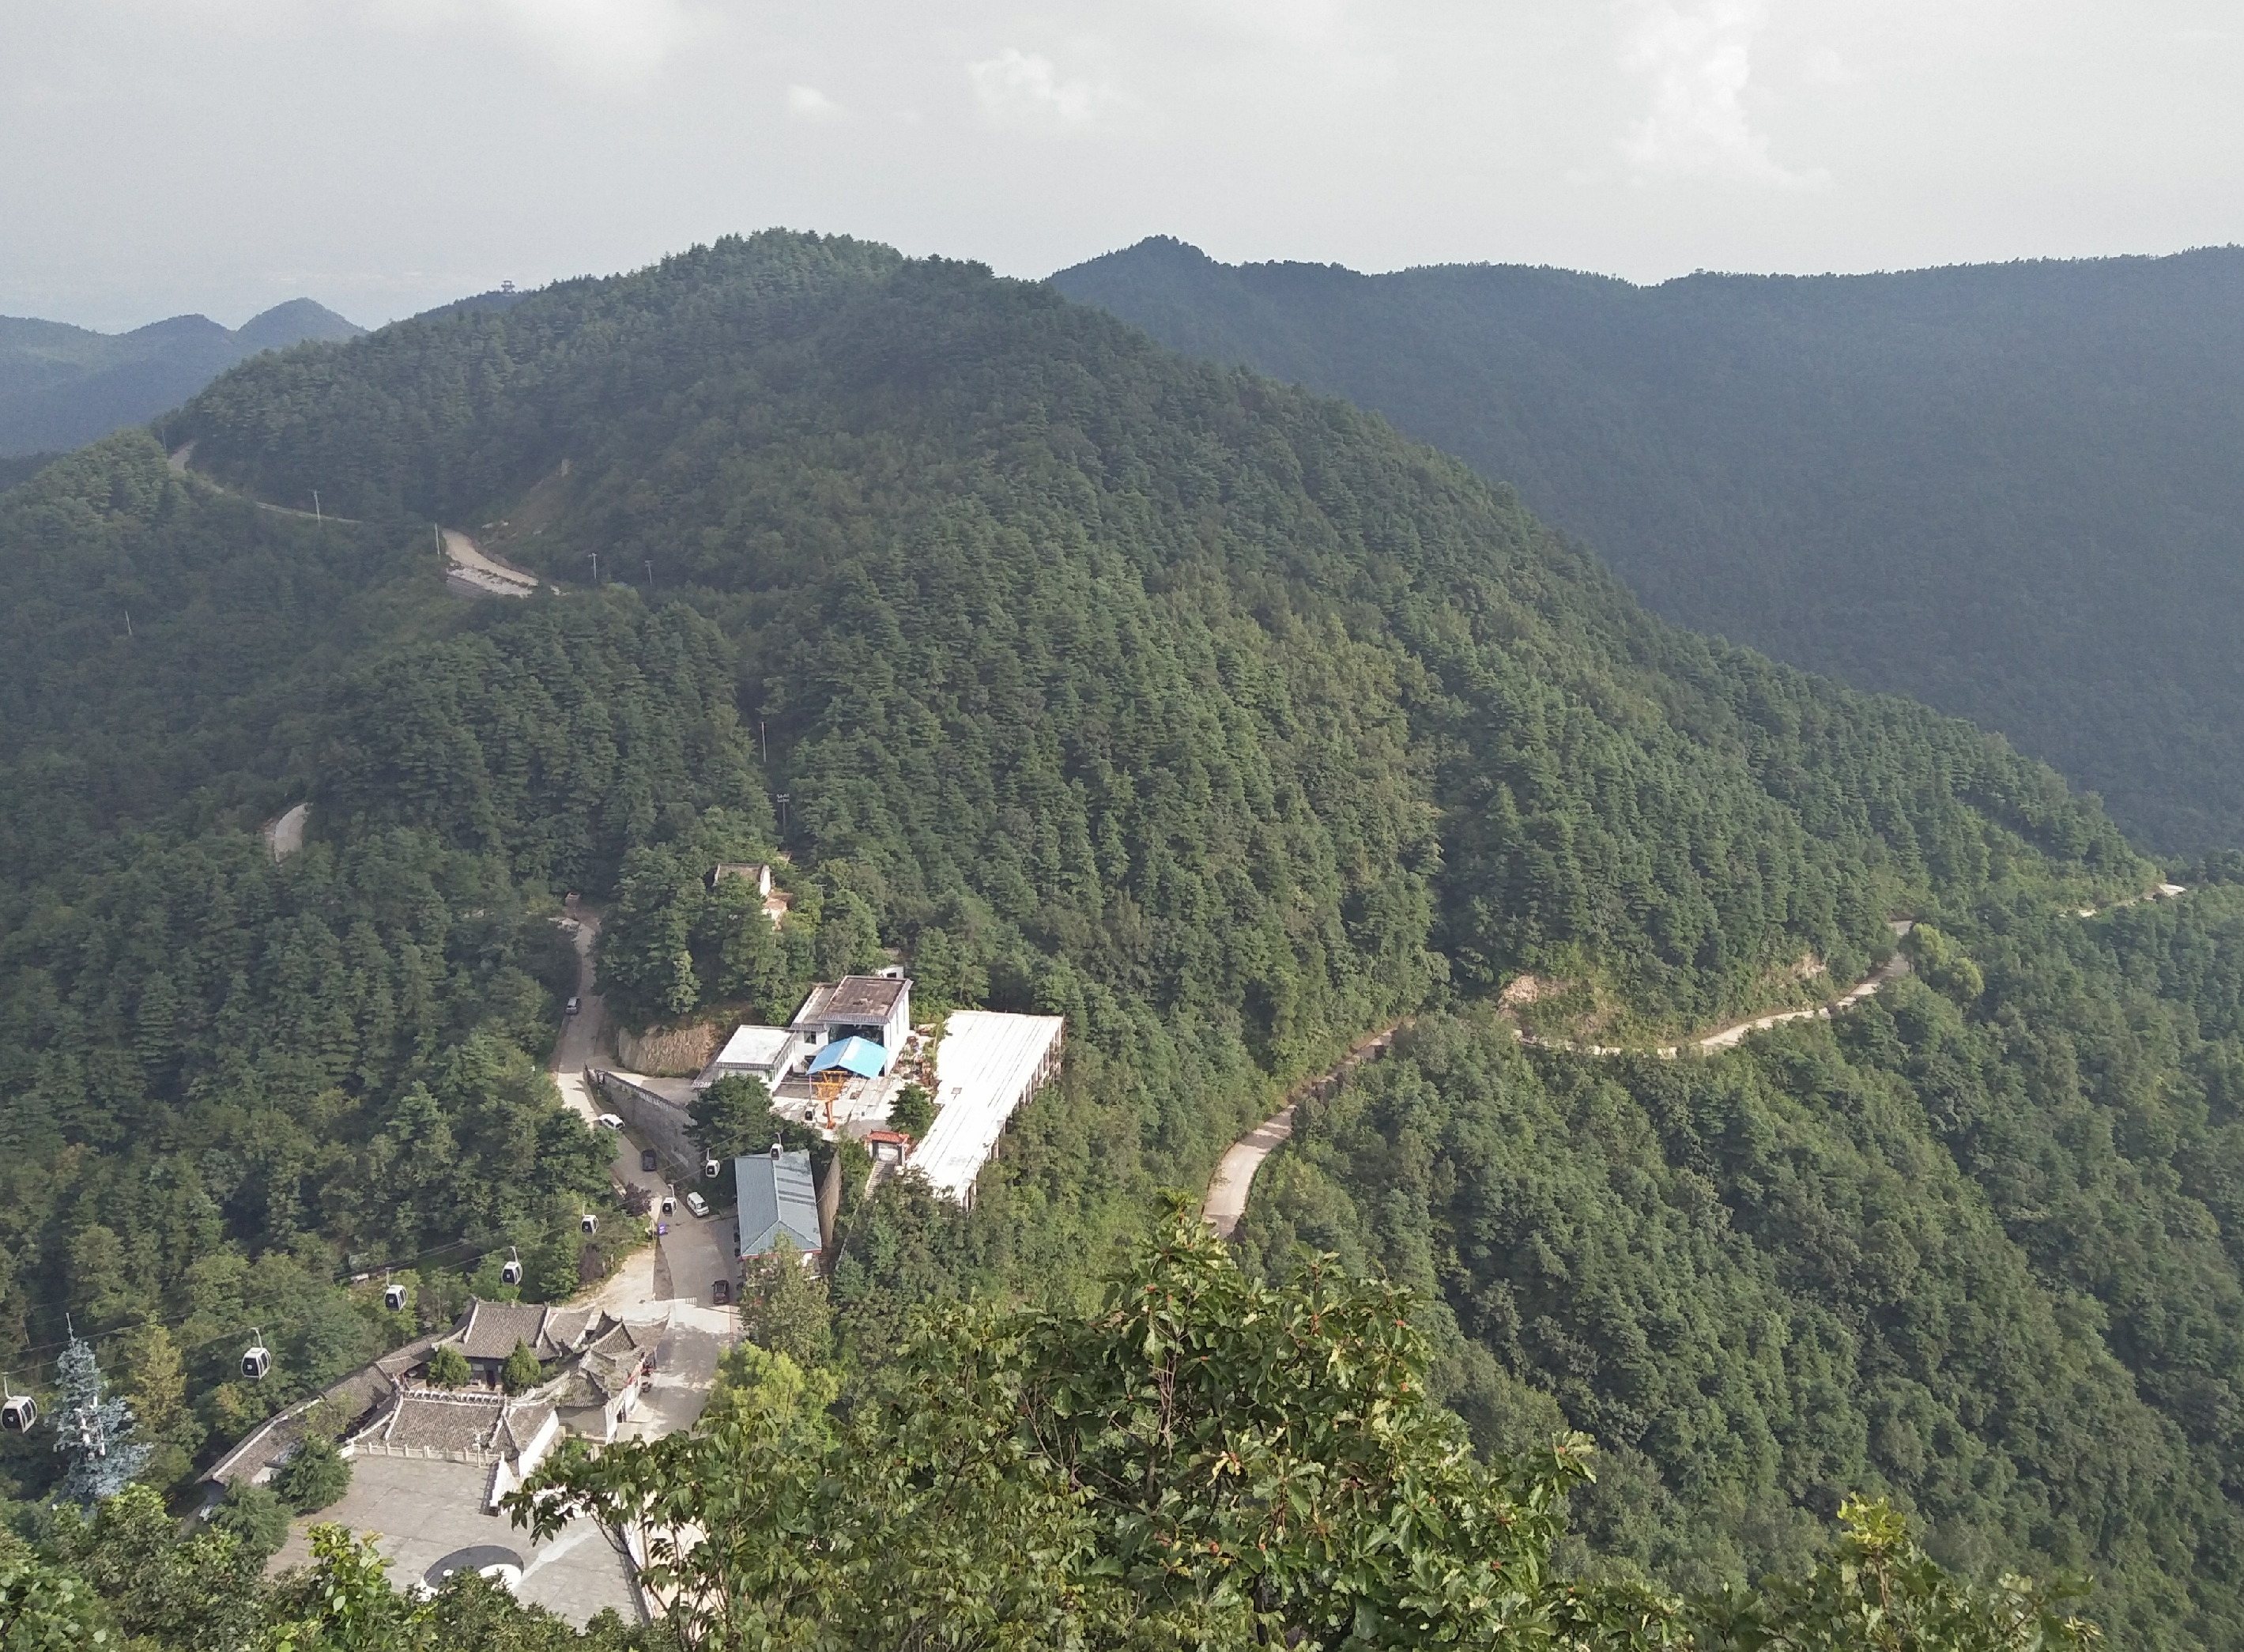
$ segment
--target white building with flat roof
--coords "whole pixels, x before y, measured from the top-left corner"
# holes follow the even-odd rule
[[[704,1088],[720,1078],[735,1075],[754,1077],[774,1091],[781,1079],[797,1065],[810,1047],[794,1028],[755,1025],[740,1025],[695,1082],[696,1089]]]
[[[952,1012],[935,1054],[936,1114],[924,1138],[912,1150],[909,1162],[923,1172],[936,1192],[963,1204],[970,1204],[975,1177],[990,1157],[1010,1115],[1058,1072],[1064,1046],[1065,1018],[973,1011]]]
[[[884,1070],[892,1066],[910,1032],[910,980],[898,973],[844,976],[838,983],[814,986],[793,1019],[792,1027],[811,1052],[847,1037],[857,1037],[882,1048]]]

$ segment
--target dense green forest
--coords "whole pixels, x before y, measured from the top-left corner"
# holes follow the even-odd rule
[[[136,431],[54,464],[0,504],[8,656],[0,888],[0,1303],[15,1371],[50,1367],[69,1311],[79,1330],[108,1334],[128,1380],[178,1371],[185,1388],[145,1411],[162,1445],[152,1473],[166,1486],[268,1410],[332,1380],[416,1328],[337,1280],[393,1263],[416,1284],[416,1317],[441,1324],[470,1286],[492,1295],[504,1246],[522,1249],[532,1295],[567,1295],[587,1263],[575,1228],[585,1199],[606,1199],[608,1148],[558,1106],[541,1067],[575,954],[553,922],[562,886],[603,874],[688,817],[761,843],[768,814],[733,710],[728,648],[710,624],[679,608],[652,615],[628,599],[510,613],[470,613],[444,596],[418,537],[290,519],[172,477],[153,441]],[[308,794],[321,822],[304,851],[277,865],[255,829],[260,819]],[[21,1496],[53,1475],[53,1455],[11,1436],[0,1466]],[[251,1324],[266,1329],[279,1369],[256,1388],[226,1379]],[[449,720],[468,683],[500,726]]]
[[[619,1011],[649,1020],[722,1001],[776,1013],[811,976],[902,955],[933,1003],[1065,1012],[1071,1056],[1061,1082],[1023,1114],[968,1215],[896,1183],[848,1217],[831,1349],[853,1385],[908,1359],[929,1308],[992,1296],[1059,1315],[1092,1312],[1114,1242],[1147,1231],[1165,1187],[1200,1187],[1225,1142],[1364,1032],[1415,1014],[1424,1031],[1361,1082],[1385,1086],[1442,1048],[1457,1071],[1540,1072],[1551,1094],[1607,1082],[1608,1066],[1522,1053],[1488,1021],[1498,991],[1536,978],[1518,1019],[1551,1034],[1634,1043],[1833,992],[1890,954],[1896,914],[1938,924],[1950,984],[1982,971],[1984,999],[1946,1012],[1967,1046],[2011,978],[2085,926],[2056,915],[2139,896],[2160,874],[2056,775],[1972,727],[1673,630],[1507,492],[1346,405],[1181,357],[1047,288],[848,241],[774,234],[240,366],[147,437],[115,436],[0,497],[0,755],[10,797],[0,917],[0,1130],[14,1151],[0,1229],[16,1370],[51,1360],[65,1310],[103,1337],[127,1394],[145,1395],[169,1346],[189,1367],[166,1436],[171,1481],[251,1416],[410,1330],[337,1278],[414,1258],[421,1320],[493,1281],[495,1244],[521,1246],[537,1295],[571,1290],[587,1263],[564,1215],[602,1187],[601,1156],[538,1073],[572,965],[553,918],[570,891],[605,904],[601,970]],[[1389,1235],[1450,1222],[1448,1182],[1396,1172],[1376,1222],[1318,1145],[1257,1218],[1250,1262],[1283,1276],[1302,1237],[1422,1290],[1436,1387],[1492,1446],[1578,1424],[1613,1438],[1564,1564],[1695,1588],[1833,1556],[1840,1498],[1882,1489],[1909,1503],[1963,1573],[2083,1566],[2142,1645],[2233,1645],[2218,1581],[2183,1585],[2237,1496],[2190,1406],[2217,1418],[2218,1358],[2165,1329],[2236,1285],[2225,1206],[2167,1224],[2027,1229],[2003,1202],[2105,1172],[2087,1117],[2061,1128],[1930,1134],[1890,1196],[1941,1279],[1946,1234],[2109,1404],[2055,1391],[2063,1363],[1981,1377],[1921,1348],[1920,1456],[1959,1459],[1970,1495],[1836,1444],[1755,1456],[1795,1416],[1774,1398],[1748,1425],[1725,1390],[1643,1421],[1585,1369],[1526,1365]],[[1676,1267],[1650,1222],[1643,1182],[1611,1240],[1613,1269],[1676,1293],[1662,1380],[1734,1364],[1681,1329],[1817,1352],[1818,1420],[1901,1405],[1840,1345],[1862,1318],[1847,1277]],[[516,604],[445,596],[430,522],[467,525],[564,588]],[[778,932],[707,865],[781,852],[794,908]],[[2087,1433],[2108,1426],[2142,1442],[2094,1530],[2081,1510]],[[1835,1155],[1851,1127],[1839,1082],[1795,1098],[1801,1138]],[[1763,1051],[1652,1072],[1758,1096]],[[275,1339],[276,1376],[253,1391],[221,1378],[240,1325]],[[1748,1186],[1707,1174],[1692,1219],[1747,1232]],[[257,827],[308,799],[308,847],[275,865]],[[0,1452],[15,1498],[36,1498],[55,1466],[20,1442]],[[1588,1136],[1546,1167],[1595,1181],[1618,1161]],[[2069,1005],[2032,1002],[2026,1037],[2079,1037]],[[1835,1035],[1934,1012],[1908,994]],[[338,524],[257,509],[318,492]],[[2151,979],[2146,1002],[2180,1017],[2182,985]],[[1707,1440],[1702,1468],[1663,1453],[1682,1432]]]
[[[927,1317],[891,1360],[850,1374],[804,1350],[824,1310],[808,1301],[777,1337],[766,1312],[723,1361],[704,1418],[693,1431],[591,1451],[570,1441],[504,1506],[543,1539],[596,1520],[631,1542],[645,1588],[667,1608],[643,1627],[602,1610],[580,1632],[463,1567],[434,1591],[397,1590],[374,1537],[315,1524],[309,1565],[261,1577],[273,1533],[226,1510],[183,1534],[147,1487],[129,1485],[90,1512],[55,1510],[36,1541],[0,1531],[0,1640],[11,1648],[132,1647],[518,1652],[936,1648],[1308,1648],[1316,1652],[1460,1644],[1578,1649],[1578,1652],[1758,1652],[1767,1646],[1939,1648],[1942,1652],[2079,1652],[2096,1635],[2074,1609],[2077,1585],[1962,1585],[1931,1561],[1887,1503],[1849,1500],[1828,1558],[1764,1584],[1681,1594],[1554,1567],[1568,1491],[1587,1482],[1594,1447],[1564,1435],[1513,1459],[1477,1459],[1456,1418],[1428,1398],[1428,1351],[1407,1290],[1311,1265],[1274,1286],[1248,1278],[1188,1209],[1176,1211],[1108,1274],[1087,1310],[956,1305]]]
[[[0,457],[0,491],[3,491],[25,479],[58,455],[51,452],[38,452],[14,457]]]
[[[1968,932],[1978,977],[1952,972],[1946,992],[1911,978],[1833,1023],[1766,1036],[1718,1060],[1581,1060],[1532,1053],[1482,1014],[1431,1017],[1301,1118],[1301,1150],[1279,1160],[1247,1222],[1248,1243],[1276,1257],[1303,1242],[1385,1270],[1443,1303],[1449,1392],[1489,1443],[1513,1446],[1565,1418],[1600,1439],[1609,1470],[1578,1510],[1591,1543],[1670,1578],[1797,1561],[1820,1541],[1814,1518],[1854,1491],[1889,1493],[1929,1524],[1933,1553],[1969,1572],[1998,1554],[2099,1574],[2098,1609],[2116,1644],[2164,1644],[2176,1617],[2202,1645],[2244,1639],[2244,1528],[2234,1501],[2244,1474],[2234,1386],[2244,1352],[2239,1202],[2244,1195],[2244,884],[2083,919],[2023,903],[1992,903]]]
[[[2234,457],[2244,438],[2244,252],[2230,247],[2167,257],[2034,262],[1838,278],[1695,274],[1650,287],[1556,269],[1484,266],[1428,267],[1374,276],[1303,263],[1228,267],[1158,237],[1054,276],[1069,295],[1107,308],[1175,348],[1346,396],[1520,490],[1529,506],[1604,556],[1655,612],[1868,688],[1907,694],[1997,731],[2104,796],[2119,823],[2167,853],[2244,845],[2244,512]]]
[[[298,299],[274,307],[232,331],[200,315],[177,316],[119,335],[106,335],[59,322],[0,316],[0,457],[57,452],[93,440],[116,429],[140,423],[174,407],[228,367],[252,355],[308,341],[333,341],[352,336],[363,330],[308,299]]]

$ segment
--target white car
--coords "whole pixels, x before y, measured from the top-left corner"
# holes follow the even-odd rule
[[[706,1218],[709,1213],[709,1207],[706,1201],[697,1192],[689,1189],[684,1195],[686,1203],[693,1215],[698,1218]]]
[[[610,1113],[603,1113],[598,1115],[596,1122],[600,1126],[619,1132],[625,1128],[625,1121],[618,1115]]]
[[[573,995],[567,999],[564,1008],[564,1016],[573,1017],[578,1014],[580,1010],[580,999]]]

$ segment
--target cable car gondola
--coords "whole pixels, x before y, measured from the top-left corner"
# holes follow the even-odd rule
[[[392,1281],[386,1284],[383,1297],[384,1306],[387,1310],[394,1313],[402,1311],[407,1303],[407,1289],[401,1283]]]
[[[253,1327],[252,1344],[244,1351],[240,1362],[242,1375],[253,1381],[261,1381],[269,1371],[272,1357],[269,1349],[263,1343],[261,1331]]]
[[[594,1214],[587,1212],[581,1215],[579,1226],[582,1233],[588,1236],[593,1235],[597,1229],[597,1219]]]
[[[4,1394],[4,1402],[0,1402],[0,1426],[10,1432],[29,1433],[36,1424],[38,1413],[35,1400],[29,1395],[17,1395],[12,1390],[12,1381],[0,1378],[0,1394]]]
[[[719,1161],[713,1157],[705,1160],[703,1173],[705,1179],[715,1179],[720,1172]]]
[[[510,1247],[510,1260],[501,1267],[500,1276],[502,1283],[509,1286],[520,1285],[524,1276],[524,1267],[519,1259],[518,1253],[513,1247]]]

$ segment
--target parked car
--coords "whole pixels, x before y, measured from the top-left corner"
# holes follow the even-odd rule
[[[684,1196],[690,1211],[696,1218],[705,1218],[708,1215],[710,1208],[706,1201],[697,1191],[688,1190]]]
[[[729,1279],[720,1278],[713,1282],[711,1289],[713,1304],[720,1307],[731,1305],[733,1288],[732,1283]]]
[[[579,1013],[580,1006],[580,999],[573,994],[566,1001],[564,1012],[567,1016],[573,1017]]]
[[[640,1158],[640,1168],[642,1172],[652,1173],[658,1169],[658,1155],[655,1148],[642,1148]]]
[[[598,1125],[613,1130],[621,1131],[625,1127],[625,1121],[620,1116],[611,1113],[603,1113],[598,1115],[597,1121]]]

